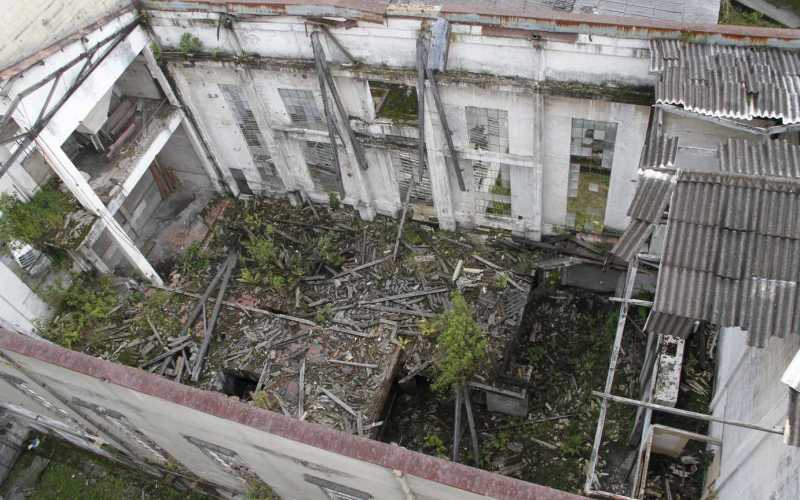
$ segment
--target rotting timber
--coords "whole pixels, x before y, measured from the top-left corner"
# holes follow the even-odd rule
[[[561,285],[561,271],[536,269],[566,252],[581,255],[581,259],[602,262],[602,253],[580,241],[569,247],[564,236],[538,245],[521,242],[502,232],[450,233],[410,219],[406,222],[396,262],[392,260],[399,222],[383,216],[366,223],[352,209],[310,204],[297,207],[275,200],[235,200],[222,198],[206,210],[215,222],[206,238],[191,245],[181,257],[158,268],[169,284],[162,289],[115,277],[117,299],[107,316],[82,334],[72,347],[107,359],[142,368],[180,382],[225,393],[264,408],[348,432],[392,442],[416,450],[472,463],[476,448],[481,468],[570,491],[580,491],[584,461],[589,457],[598,404],[591,391],[602,389],[613,333],[615,305],[605,296]],[[470,400],[469,412],[463,410],[457,447],[453,447],[455,393],[431,393],[428,385],[436,376],[436,339],[424,335],[419,321],[433,318],[447,308],[452,289],[462,292],[476,321],[488,338],[487,359],[459,397]],[[616,405],[610,407],[598,471],[612,485],[626,482],[615,471],[624,469],[629,454],[628,435],[635,411]],[[646,340],[637,330],[644,325],[643,309],[633,308],[613,393],[633,395]],[[522,394],[525,404],[520,417],[489,411],[492,394]],[[710,371],[706,368],[693,378],[707,385]],[[56,329],[47,332],[53,340],[60,341]],[[208,339],[207,352],[201,356],[203,340]],[[231,269],[225,265],[239,251]],[[691,479],[703,475],[696,466]]]

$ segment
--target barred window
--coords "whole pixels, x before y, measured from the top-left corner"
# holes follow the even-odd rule
[[[324,192],[338,192],[338,180],[337,167],[334,162],[332,146],[327,143],[308,141],[303,142],[303,153],[307,167],[317,190]]]
[[[412,178],[418,175],[419,170],[417,154],[403,151],[393,150],[391,153],[392,162],[398,177],[400,192],[400,199],[404,201]],[[410,200],[415,203],[421,203],[433,206],[433,199],[430,178],[427,169],[423,169],[423,174],[421,179],[417,179],[414,185]]]
[[[309,90],[295,89],[278,89],[279,94],[286,110],[289,115],[292,125],[302,128],[310,129],[325,130],[326,126],[323,120],[315,101],[313,93]]]
[[[491,109],[467,106],[465,110],[469,144],[474,149],[491,151],[499,153],[509,153],[508,127],[508,113],[504,110]]]

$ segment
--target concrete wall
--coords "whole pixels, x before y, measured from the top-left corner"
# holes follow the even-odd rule
[[[131,0],[28,0],[20,1],[3,2],[4,24],[0,40],[0,70],[33,54],[38,51],[72,36],[75,32],[96,22],[107,16],[132,5]]]
[[[350,494],[353,498],[390,500],[425,499],[472,499],[487,498],[510,499],[572,500],[579,497],[542,487],[339,432],[255,408],[219,394],[197,390],[142,371],[117,365],[41,342],[0,331],[0,345],[4,353],[0,361],[0,398],[4,407],[16,415],[42,415],[35,421],[55,432],[68,435],[90,449],[110,440],[112,449],[134,461],[144,462],[157,469],[168,463],[213,484],[226,495],[244,492],[248,477],[262,479],[286,500],[326,500],[330,498],[323,488]],[[114,418],[118,425],[106,425]]]
[[[766,347],[762,349],[745,346],[746,334],[737,328],[723,328],[720,333],[717,355],[717,372],[714,397],[711,404],[712,413],[718,417],[757,424],[762,426],[782,428],[787,416],[789,388],[780,382],[781,376],[800,346],[800,336],[789,332],[785,339],[771,337]],[[800,448],[785,445],[780,435],[712,423],[709,434],[723,440],[721,451],[711,469],[711,478],[715,477],[713,485],[720,499],[785,500],[800,498]]]
[[[521,38],[515,33],[499,36],[478,26],[452,25],[447,73],[454,76],[441,84],[441,93],[457,151],[461,152],[467,191],[461,191],[447,162],[446,142],[430,94],[427,99],[429,125],[426,131],[429,173],[434,195],[434,208],[419,206],[415,212],[436,219],[445,228],[486,226],[513,230],[516,234],[536,239],[543,233],[555,232],[565,225],[569,163],[571,118],[585,118],[619,124],[605,224],[608,229],[621,230],[627,225],[626,211],[636,187],[633,183],[649,116],[648,107],[616,102],[537,94],[534,82],[561,80],[598,85],[611,82],[619,86],[652,85],[647,48],[641,40],[575,35],[574,42],[546,38],[535,41]],[[212,57],[190,62],[170,62],[168,67],[185,102],[198,119],[200,127],[234,192],[238,191],[230,169],[241,169],[252,192],[270,192],[258,171],[220,85],[237,86],[248,101],[273,162],[283,190],[301,189],[318,201],[326,201],[327,193],[316,186],[305,164],[302,148],[304,141],[329,143],[327,130],[300,130],[289,122],[278,88],[311,90],[321,113],[323,108],[307,30],[301,18],[279,17],[258,22],[236,21],[234,30],[217,30],[216,13],[152,11],[150,21],[164,53],[178,48],[182,34],[192,33]],[[368,65],[356,72],[342,66],[335,69],[336,83],[354,129],[370,136],[366,149],[369,170],[360,170],[349,146],[339,144],[347,203],[360,209],[367,218],[376,213],[395,214],[401,207],[398,177],[387,143],[392,123],[375,118],[368,82],[372,79],[413,85],[413,73],[393,73],[380,68],[412,69],[419,20],[389,18],[385,25],[362,22],[350,29],[332,29],[339,41]],[[509,113],[509,152],[500,155],[468,150],[465,114],[467,105],[500,110]],[[475,192],[469,166],[474,159],[508,165],[511,172],[512,216],[506,217],[487,216],[481,207],[482,194]],[[274,64],[247,65],[213,60],[213,55],[241,52],[273,58]],[[330,60],[343,61],[343,54],[326,36],[320,37]],[[413,147],[416,127],[408,127]],[[499,81],[496,76],[513,78]]]

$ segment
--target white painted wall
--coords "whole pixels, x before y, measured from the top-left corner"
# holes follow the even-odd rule
[[[623,230],[628,224],[627,210],[635,192],[638,166],[649,118],[650,107],[602,101],[597,101],[551,96],[547,96],[545,100],[543,195],[544,201],[544,222],[546,231],[553,231],[555,226],[564,226],[567,210],[567,200],[572,119],[576,118],[618,123],[617,132],[605,218],[605,225],[611,229]]]
[[[727,419],[743,421],[767,427],[783,427],[788,409],[788,387],[780,382],[781,375],[800,346],[800,335],[787,332],[785,339],[771,337],[764,349],[745,346],[746,334],[737,328],[723,328],[720,334],[717,355],[717,374],[715,382],[715,394],[711,404],[711,410],[715,416]],[[791,500],[800,498],[800,448],[785,445],[781,436],[719,424],[711,424],[709,435],[722,439],[723,443],[718,461],[710,470],[718,474],[713,484],[721,500]]]

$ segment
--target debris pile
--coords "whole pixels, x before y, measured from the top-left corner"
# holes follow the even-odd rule
[[[253,200],[230,203],[224,217],[219,218],[206,241],[195,243],[171,267],[168,286],[160,289],[127,282],[127,299],[112,316],[106,329],[81,346],[88,352],[182,381],[249,400],[256,405],[349,432],[375,435],[396,377],[412,380],[416,374],[431,374],[434,341],[421,332],[419,321],[435,317],[448,306],[451,290],[460,289],[469,302],[482,329],[489,334],[490,363],[482,367],[475,382],[494,385],[495,374],[514,335],[526,302],[535,256],[532,252],[519,253],[507,235],[490,233],[463,237],[411,221],[405,224],[396,261],[392,256],[398,233],[396,220],[380,217],[375,222],[362,222],[354,211],[310,205],[297,209],[282,201]]]

